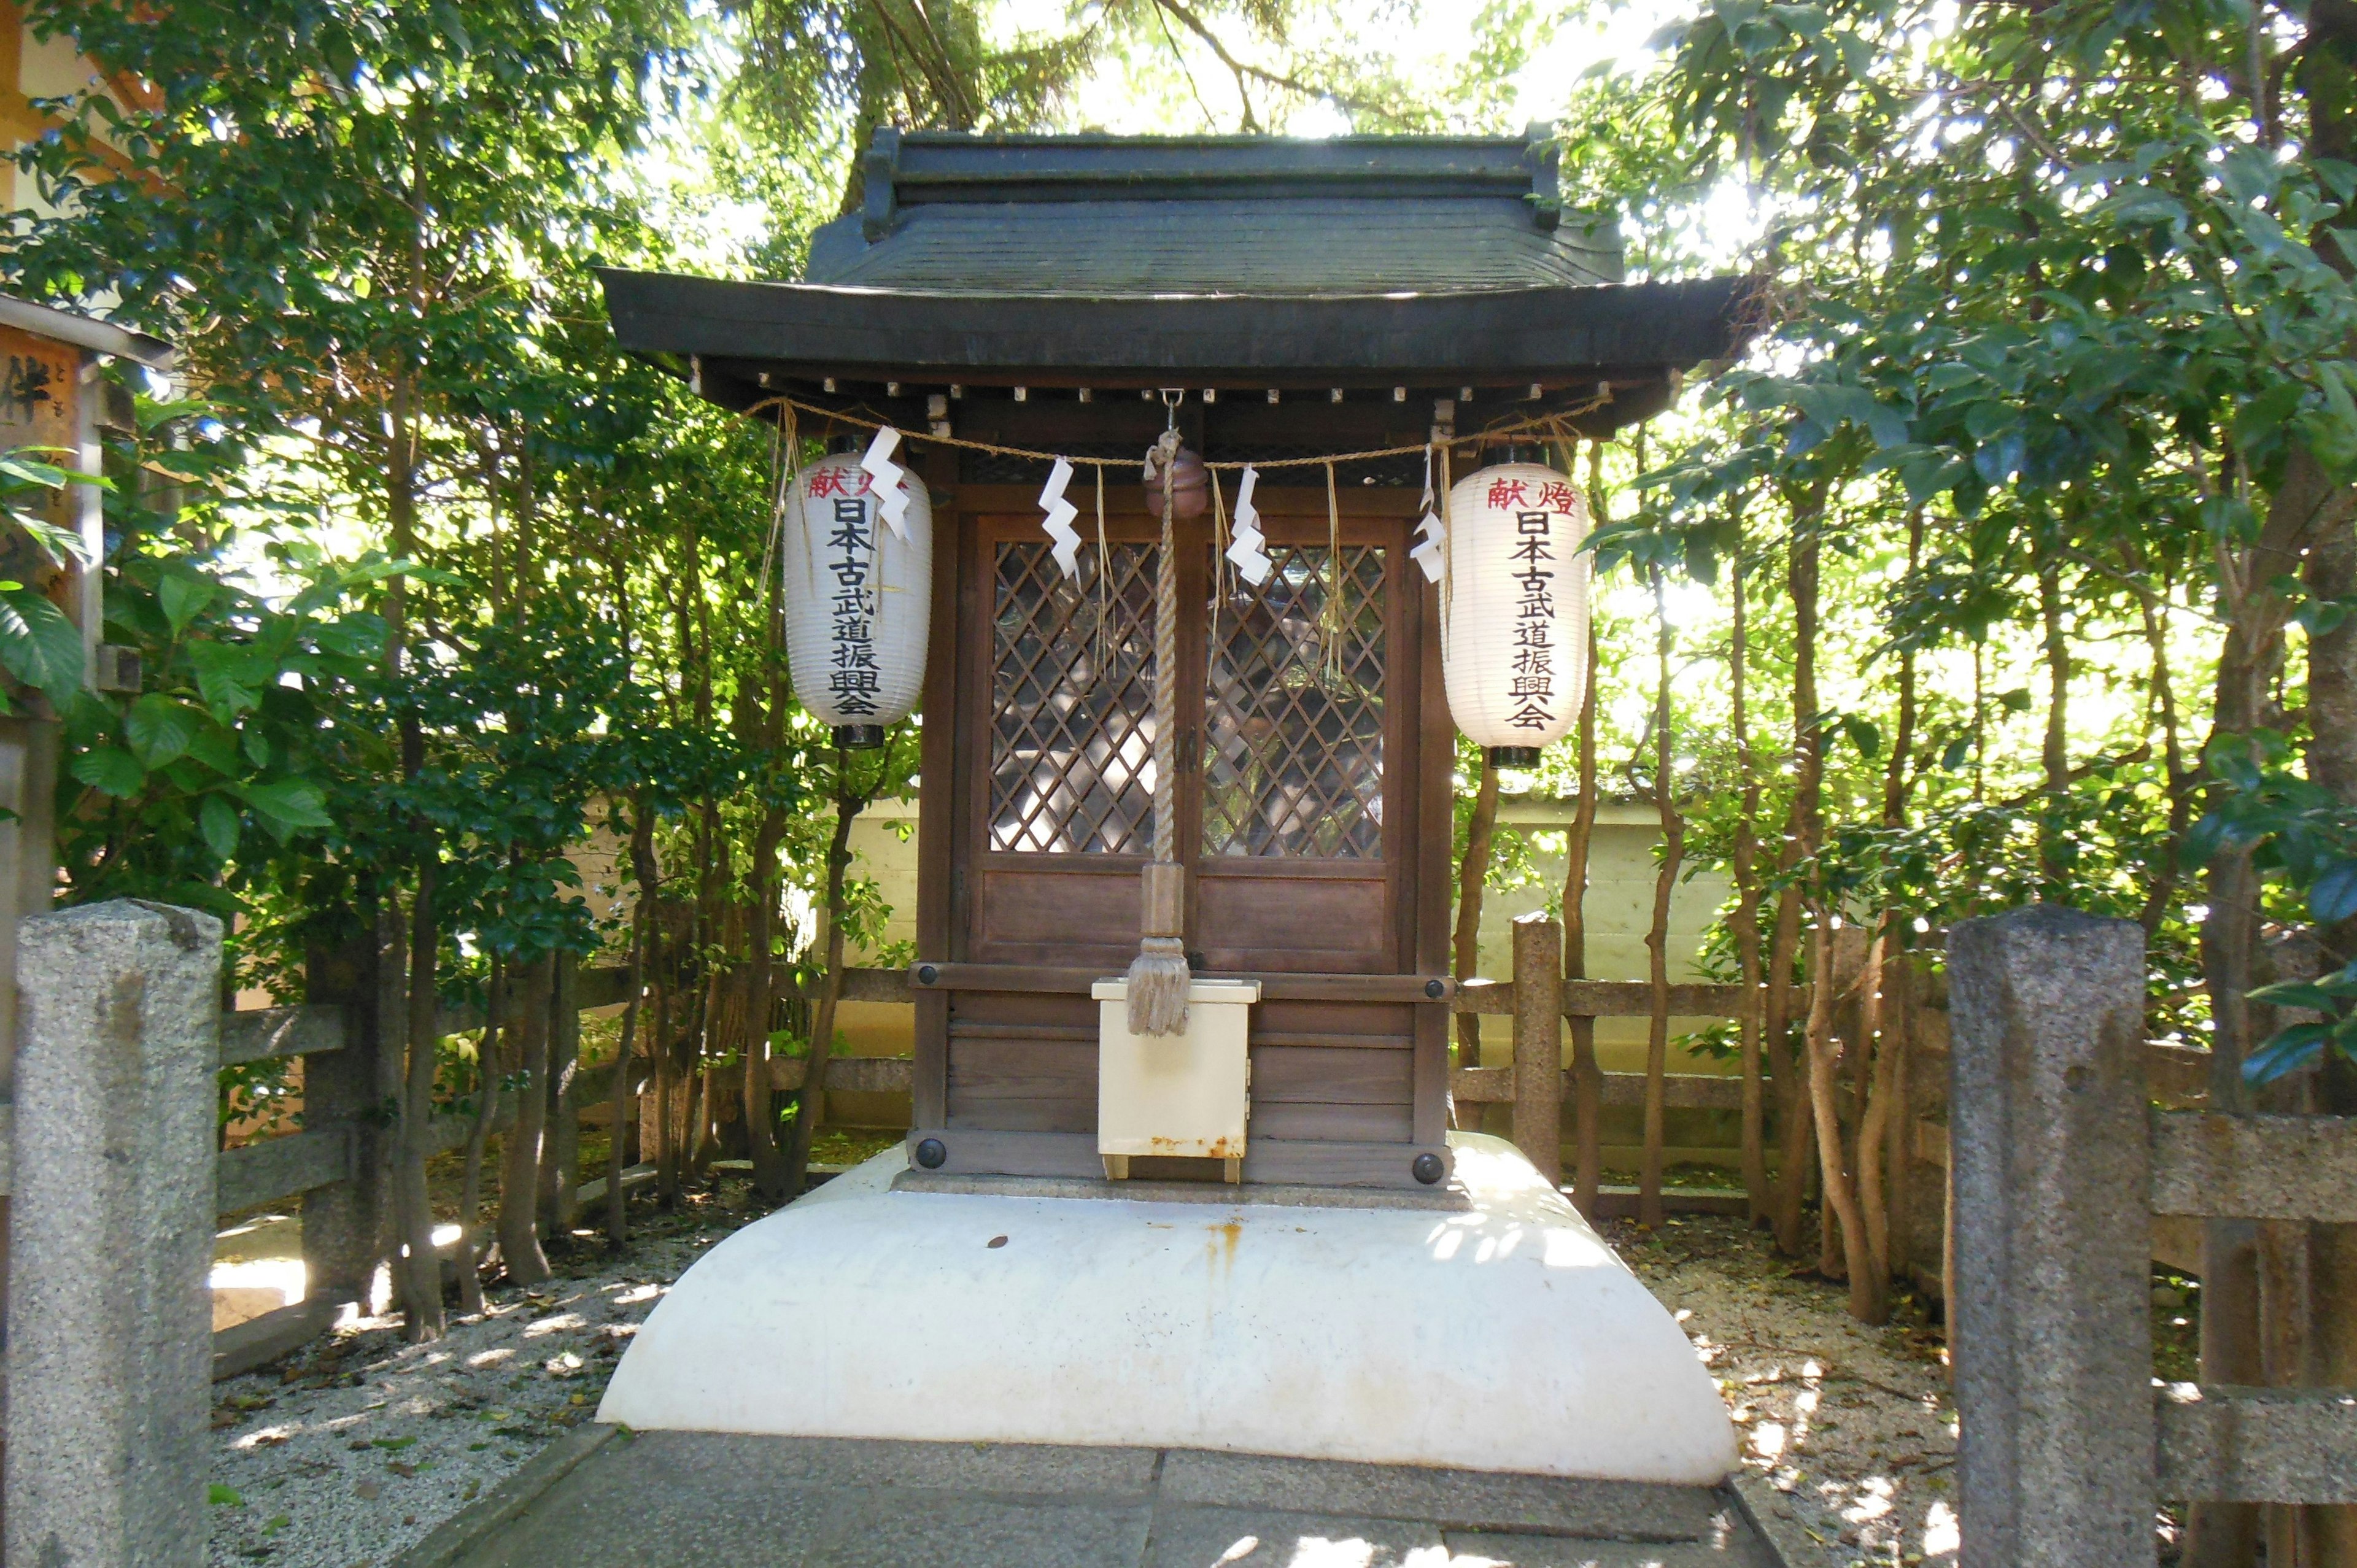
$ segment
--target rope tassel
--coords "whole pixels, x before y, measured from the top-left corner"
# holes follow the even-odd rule
[[[1153,702],[1156,726],[1153,751],[1156,772],[1152,863],[1142,870],[1141,949],[1127,972],[1127,1025],[1133,1036],[1182,1035],[1187,1028],[1191,975],[1184,946],[1184,873],[1176,857],[1178,561],[1175,534],[1175,467],[1179,441],[1173,413],[1173,425],[1157,442],[1148,464],[1157,461],[1163,493],[1160,546],[1157,561]]]

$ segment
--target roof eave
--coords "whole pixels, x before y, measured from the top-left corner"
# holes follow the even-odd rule
[[[807,285],[748,283],[608,270],[599,274],[619,341],[629,350],[649,356],[714,357],[796,375],[1027,377],[1035,384],[1137,378],[1349,386],[1469,380],[1559,381],[1601,372],[1663,373],[1731,356],[1749,336],[1750,279],[1727,277],[1673,283],[1546,287],[1472,293],[1307,297],[1226,295],[1117,296],[920,294]]]

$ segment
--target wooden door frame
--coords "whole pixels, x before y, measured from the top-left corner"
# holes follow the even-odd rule
[[[920,793],[918,952],[920,963],[955,964],[966,961],[974,892],[959,871],[954,843],[961,830],[986,835],[988,733],[956,720],[995,674],[990,658],[969,658],[968,639],[988,626],[996,571],[985,572],[983,519],[1037,514],[1037,490],[1031,486],[957,482],[954,453],[937,450],[925,467],[934,491],[937,550]],[[1336,510],[1349,533],[1386,521],[1387,569],[1392,605],[1385,638],[1417,652],[1420,676],[1407,691],[1387,684],[1386,702],[1413,707],[1396,727],[1386,720],[1385,801],[1386,876],[1405,875],[1414,892],[1394,899],[1400,974],[1446,976],[1455,730],[1446,705],[1436,592],[1406,559],[1405,536],[1420,509],[1420,493],[1407,487],[1351,487],[1338,492]],[[1445,996],[1415,1004],[1412,1142],[1399,1152],[1445,1151],[1448,1092],[1448,1009]],[[918,1133],[945,1127],[947,1106],[949,995],[918,988],[912,1124]],[[1292,539],[1324,526],[1328,510],[1323,485],[1271,485],[1266,471],[1254,500],[1275,538]],[[1201,683],[1182,682],[1182,822],[1193,842],[1180,845],[1192,890],[1200,864],[1200,769],[1183,744],[1202,724]],[[1108,470],[1106,520],[1137,524],[1148,519],[1136,485],[1115,482]],[[1192,549],[1183,553],[1181,603],[1200,602],[1208,582]],[[1375,1158],[1352,1145],[1335,1145],[1330,1179],[1346,1180]],[[1181,629],[1185,668],[1200,668],[1207,629],[1192,616]],[[1414,746],[1413,768],[1394,765],[1394,735]],[[1383,1157],[1381,1185],[1407,1185],[1390,1167],[1405,1160]],[[1396,995],[1398,976],[1368,976]],[[1233,474],[1222,475],[1223,492],[1232,497]],[[1093,501],[1092,482],[1079,499]]]

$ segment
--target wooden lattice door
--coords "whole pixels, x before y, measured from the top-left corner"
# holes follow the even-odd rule
[[[1343,519],[1337,539],[1324,512],[1263,492],[1272,571],[1255,586],[1222,566],[1203,526],[1181,535],[1177,847],[1189,880],[1189,949],[1200,971],[1260,976],[1271,983],[1254,1019],[1250,1172],[1407,1171],[1403,1144],[1437,1144],[1444,1055],[1439,1008],[1416,1000],[1419,972],[1437,971],[1439,908],[1427,908],[1435,805],[1440,852],[1447,852],[1446,730],[1435,752],[1426,593],[1405,554],[1407,522],[1395,510]],[[1154,824],[1154,585],[1159,546],[1152,522],[1135,512],[1108,520],[1104,549],[1091,536],[1073,577],[1060,572],[1029,513],[975,516],[963,543],[957,650],[959,812],[952,855],[950,956],[958,975],[942,1016],[942,1126],[983,1134],[989,1159],[1020,1170],[1092,1168],[1096,1029],[1085,979],[1122,972],[1137,949],[1140,868],[1150,855]]]
[[[1189,948],[1207,971],[1402,973],[1413,969],[1408,864],[1415,779],[1394,759],[1415,757],[1418,596],[1405,574],[1399,527],[1384,519],[1349,523],[1338,559],[1326,531],[1271,524],[1271,572],[1258,586],[1222,565],[1204,539],[1181,544],[1178,848],[1190,873]],[[974,775],[963,854],[973,882],[964,957],[978,962],[1125,967],[1137,940],[1136,870],[1149,857],[1154,822],[1154,583],[1159,547],[1139,518],[1109,527],[1105,550],[1091,540],[1072,577],[1061,573],[1030,518],[985,519],[980,529],[982,598],[966,642]]]

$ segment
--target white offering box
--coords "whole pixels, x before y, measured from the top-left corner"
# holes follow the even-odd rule
[[[1228,1182],[1239,1181],[1245,1149],[1250,1074],[1248,1042],[1250,1008],[1260,998],[1258,982],[1196,979],[1189,988],[1189,1026],[1183,1035],[1136,1036],[1127,1027],[1126,980],[1095,982],[1091,994],[1101,1004],[1098,1139],[1109,1179],[1125,1179],[1131,1156],[1142,1155],[1223,1159]]]

